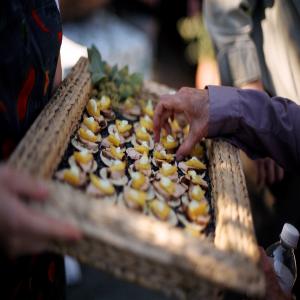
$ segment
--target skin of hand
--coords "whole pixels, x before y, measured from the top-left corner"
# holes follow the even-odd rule
[[[195,144],[208,134],[209,103],[208,90],[200,90],[193,88],[182,87],[177,93],[170,95],[170,94],[161,96],[160,101],[156,107],[154,117],[154,136],[155,142],[159,142],[161,129],[164,128],[170,133],[170,127],[168,123],[169,118],[173,119],[175,114],[182,114],[190,125],[189,135],[177,151],[176,156],[177,160],[182,160],[184,156],[188,155],[192,150]]]
[[[255,161],[256,169],[256,173],[257,185],[261,187],[267,184],[271,185],[282,180],[284,176],[284,171],[275,161],[270,158],[266,158],[264,159],[260,159]],[[255,81],[251,82],[245,84],[241,86],[241,88],[246,89],[253,89],[261,91],[264,91],[263,85],[260,79]]]
[[[260,255],[261,253],[260,262],[263,271],[265,275],[266,285],[266,294],[264,299],[267,300],[291,300],[293,296],[284,293],[281,288],[276,277],[276,275],[267,255],[266,254],[263,248],[260,248]]]
[[[3,164],[0,167],[0,248],[4,253],[10,257],[16,257],[21,255],[37,253],[45,250],[51,241],[75,241],[81,238],[81,231],[63,221],[56,220],[32,209],[24,203],[23,199],[30,199],[34,201],[45,201],[48,195],[47,189],[45,185],[29,176],[29,175],[13,169],[7,165]]]

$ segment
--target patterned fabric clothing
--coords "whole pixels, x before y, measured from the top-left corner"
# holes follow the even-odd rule
[[[0,159],[7,158],[41,111],[50,99],[61,44],[62,36],[60,15],[55,0],[0,0]],[[31,257],[26,256],[15,260],[9,260],[4,255],[0,255],[0,267],[1,299],[18,299],[27,300],[36,299],[40,300],[45,299],[64,299],[64,266],[62,257],[48,253]]]

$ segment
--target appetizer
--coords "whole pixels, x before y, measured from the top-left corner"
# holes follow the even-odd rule
[[[131,170],[133,167],[133,169],[142,173],[147,176],[151,176],[152,172],[151,167],[150,160],[146,153],[144,153],[140,159],[135,161],[134,163],[131,167]]]
[[[90,183],[87,188],[87,193],[93,196],[100,197],[104,199],[102,200],[108,200],[113,202],[116,201],[116,191],[114,187],[110,181],[106,179],[102,179],[97,176],[93,174],[90,174]]]
[[[95,99],[90,99],[86,107],[87,112],[89,116],[94,118],[99,124],[102,129],[107,127],[107,122],[102,115],[101,116],[100,110]]]
[[[123,198],[124,203],[127,207],[132,208],[144,212],[146,208],[146,203],[147,195],[145,192],[136,190],[127,186],[124,187]]]
[[[144,175],[143,173],[139,172],[131,172],[130,177],[131,175],[131,180],[129,183],[129,184],[132,188],[137,190],[146,191],[148,190],[150,186],[150,182],[149,178]]]
[[[193,170],[188,170],[186,174],[180,178],[180,182],[186,185],[187,187],[191,183],[195,185],[199,185],[206,190],[208,189],[208,184],[204,179],[204,173],[200,175],[195,172],[197,171]]]
[[[156,175],[156,179],[159,179],[163,177],[166,177],[172,180],[173,181],[177,181],[178,179],[177,165],[172,165],[166,162],[163,162],[161,166],[161,167]]]
[[[141,109],[140,107],[133,98],[129,97],[124,101],[124,103],[121,108],[122,115],[127,119],[133,121],[137,120],[137,119],[141,114]]]
[[[154,188],[156,192],[156,195],[158,199],[167,201],[168,204],[172,207],[176,207],[180,206],[181,202],[180,197],[185,193],[186,189],[185,187],[178,183],[173,182],[172,180],[167,177],[161,177],[159,181],[154,181],[153,184]]]
[[[119,147],[123,147],[125,143],[125,141],[124,137],[120,136],[118,132],[117,132],[113,134],[110,134],[105,138],[102,140],[101,147],[105,147],[106,148],[112,146]]]
[[[116,119],[115,124],[111,124],[108,128],[109,134],[113,134],[113,135],[117,133],[125,139],[125,142],[130,142],[131,140],[132,129],[132,125],[127,122],[129,121],[125,120],[117,120]]]
[[[77,150],[81,151],[86,149],[90,152],[94,153],[98,152],[99,148],[99,147],[98,143],[101,142],[101,136],[100,134],[96,135],[90,130],[89,129],[85,129],[81,127],[78,131],[76,136],[72,139],[72,144]]]
[[[55,177],[56,175],[56,178],[73,186],[78,187],[83,186],[86,182],[86,177],[85,173],[80,170],[80,168],[75,165],[72,165],[70,169],[64,169],[56,172]]]
[[[206,165],[196,157],[195,156],[190,159],[184,162],[184,161],[179,162],[178,166],[182,171],[182,172],[186,174],[188,171],[189,170],[199,170],[201,171],[206,170]]]
[[[146,116],[140,118],[140,126],[144,128],[149,132],[153,132],[153,121],[148,115],[144,115]]]
[[[126,152],[128,156],[129,157],[134,160],[140,159],[144,153],[147,155],[149,154],[149,150],[150,150],[149,146],[146,141],[142,141],[141,144],[135,144],[134,147],[127,148]]]
[[[83,123],[82,121],[81,127],[85,129],[87,129],[91,131],[95,134],[99,133],[101,130],[101,128],[98,122],[96,121],[95,121],[94,117],[90,117],[84,116]]]
[[[178,143],[175,138],[171,135],[167,135],[166,137],[162,137],[161,139],[161,143],[164,148],[169,152],[173,153],[178,146]]]
[[[115,118],[115,114],[112,109],[111,100],[108,96],[102,96],[100,100],[98,101],[97,102],[98,109],[99,109],[105,118],[105,119],[110,120],[114,120]]]
[[[88,151],[88,150],[84,149],[80,151],[75,151],[71,157],[69,158],[69,162],[70,166],[79,166],[85,173],[94,172],[97,168],[97,163],[94,159],[93,155]]]
[[[125,162],[118,160],[114,160],[111,165],[107,168],[102,168],[100,171],[100,175],[103,179],[107,179],[111,181],[110,182],[117,186],[122,186],[128,183],[128,179],[125,173],[126,166]]]
[[[122,149],[119,147],[110,146],[110,147],[102,149],[100,156],[104,164],[109,167],[110,166],[112,165],[115,160],[123,160],[125,157],[125,149]]]
[[[149,205],[149,213],[157,219],[163,221],[165,221],[174,226],[176,226],[178,222],[177,216],[173,209],[166,203],[164,201],[160,201],[160,200],[155,199],[151,201],[150,201],[148,207]]]
[[[183,225],[193,228],[199,231],[201,231],[206,227],[210,220],[209,210],[209,206],[207,201],[205,200],[198,201],[196,200],[192,200],[187,206],[184,214],[178,213],[178,218]]]
[[[152,100],[149,99],[147,102],[147,103],[143,108],[142,110],[144,114],[150,116],[148,117],[153,118],[154,114],[154,112]]]

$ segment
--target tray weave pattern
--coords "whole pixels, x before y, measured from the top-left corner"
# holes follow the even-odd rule
[[[91,84],[86,59],[81,58],[67,78],[32,126],[11,157],[9,162],[18,169],[24,169],[36,176],[48,179],[51,191],[49,201],[41,204],[31,204],[35,209],[40,210],[48,215],[67,220],[74,223],[82,229],[85,239],[75,244],[53,244],[50,249],[59,253],[72,255],[81,261],[105,270],[118,276],[151,288],[158,289],[182,299],[217,299],[220,288],[230,288],[254,296],[264,295],[265,284],[263,275],[258,266],[259,255],[253,228],[253,224],[245,182],[237,149],[222,141],[208,141],[210,172],[212,187],[213,204],[216,212],[216,229],[214,242],[189,236],[177,228],[172,228],[166,224],[120,207],[108,205],[66,185],[50,180],[62,157],[72,135],[77,126],[91,90]],[[151,82],[145,82],[145,91],[158,95],[171,92],[167,87]]]

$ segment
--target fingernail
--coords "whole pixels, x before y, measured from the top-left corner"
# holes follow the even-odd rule
[[[183,158],[183,156],[179,154],[180,155],[176,155],[176,159],[177,161],[181,161]]]

